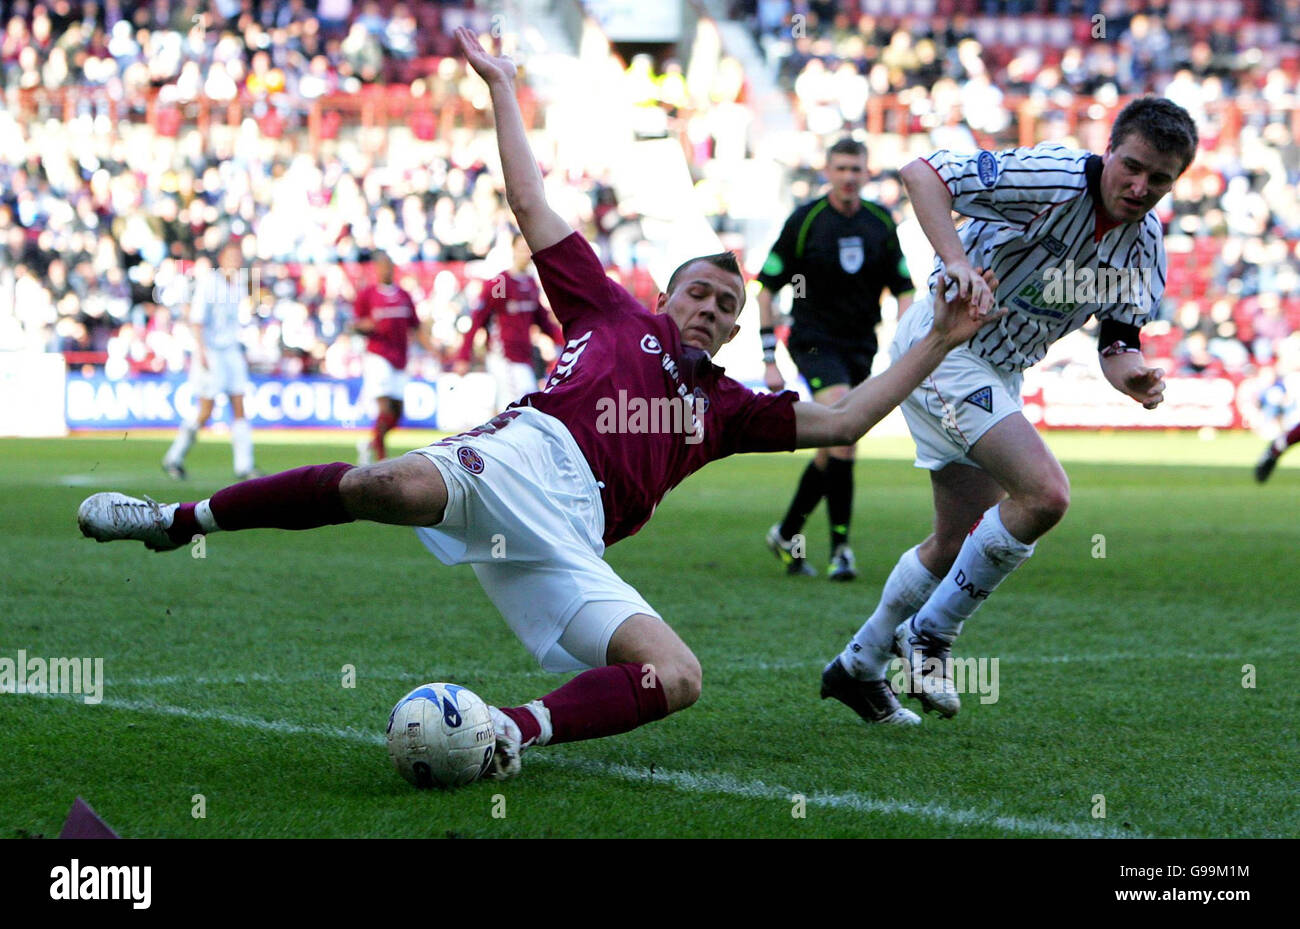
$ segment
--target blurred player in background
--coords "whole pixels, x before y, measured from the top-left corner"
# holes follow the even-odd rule
[[[538,377],[533,364],[533,326],[538,327],[557,348],[563,344],[563,332],[553,316],[540,302],[541,290],[537,280],[529,271],[533,258],[522,232],[512,237],[512,263],[510,269],[485,282],[479,307],[474,313],[457,355],[454,371],[462,375],[468,372],[476,335],[482,328],[488,332],[486,370],[495,379],[497,387],[496,410],[503,410],[512,402],[537,389]]]
[[[363,364],[363,400],[376,403],[377,411],[370,438],[360,440],[357,447],[359,464],[367,464],[386,458],[385,437],[400,421],[408,377],[406,373],[409,351],[409,333],[414,330],[421,345],[428,351],[433,352],[431,339],[417,316],[412,297],[394,282],[395,265],[387,254],[376,252],[372,260],[377,282],[362,289],[356,298],[354,327],[357,332],[369,336]]]
[[[1262,483],[1268,480],[1276,467],[1280,456],[1290,447],[1300,442],[1300,423],[1295,423],[1290,429],[1278,435],[1266,448],[1262,456],[1255,466],[1254,472],[1256,481]]]
[[[604,548],[639,531],[669,491],[708,462],[739,453],[852,443],[896,405],[954,348],[998,316],[937,298],[924,335],[886,373],[859,386],[834,407],[798,401],[794,392],[756,394],[727,376],[710,359],[735,333],[745,294],[743,274],[731,252],[690,259],[673,273],[652,314],[610,278],[592,248],[550,207],[515,95],[515,65],[485,52],[472,32],[462,28],[455,33],[471,64],[489,86],[508,200],[525,235],[568,341],[547,387],[480,427],[387,462],[357,469],[343,463],[305,467],[227,488],[200,502],[163,505],[117,493],[95,493],[77,511],[82,533],[100,541],[135,539],[156,550],[177,549],[198,533],[255,528],[306,529],[363,519],[412,527],[443,564],[470,563],[489,598],[543,669],[582,672],[552,692],[523,706],[492,708],[497,742],[489,777],[518,774],[523,748],[616,735],[688,707],[698,699],[702,675],[698,660],[673,629],[603,559]],[[679,411],[654,429],[623,427],[602,408],[630,396],[633,402]],[[870,696],[886,713],[904,712],[883,680]]]
[[[1070,499],[1067,474],[1021,411],[1021,371],[1041,360],[1051,344],[1096,316],[1100,321],[1100,367],[1111,386],[1151,410],[1163,399],[1163,371],[1146,366],[1140,347],[1140,326],[1158,309],[1164,290],[1166,264],[1161,223],[1152,210],[1195,158],[1198,133],[1188,112],[1167,99],[1148,97],[1133,101],[1117,116],[1104,157],[1047,142],[1033,148],[962,155],[943,150],[905,166],[902,175],[918,219],[937,255],[929,290],[943,286],[942,275],[960,282],[958,292],[987,307],[995,299],[977,269],[987,266],[999,280],[995,298],[1010,314],[949,355],[901,406],[917,448],[916,466],[930,470],[935,512],[934,533],[903,555],[889,576],[874,614],[823,672],[822,696],[842,700],[869,721],[881,721],[853,705],[861,684],[882,681],[892,651],[908,661],[910,691],[928,709],[950,718],[961,706],[952,678],[951,647],[963,624],[1013,570],[1032,555],[1035,542],[1063,517]],[[931,302],[920,300],[901,320],[890,352],[896,360],[930,324]],[[1100,268],[1122,269],[1128,286],[1082,289]],[[915,725],[920,719],[906,710],[885,721]],[[953,210],[970,219],[957,231]]]
[[[162,469],[176,480],[186,479],[185,459],[197,438],[199,430],[205,427],[211,416],[217,396],[226,395],[231,407],[230,431],[235,475],[242,480],[260,475],[255,466],[251,427],[246,416],[244,396],[251,388],[248,367],[240,340],[240,307],[249,290],[248,276],[243,270],[242,249],[237,241],[228,241],[218,254],[218,268],[198,277],[187,317],[194,343],[189,382],[198,401],[195,418],[182,422],[175,439],[163,458]]]
[[[885,209],[860,197],[867,174],[867,150],[861,143],[845,137],[828,149],[825,172],[831,188],[826,195],[798,208],[789,216],[757,279],[763,285],[758,297],[766,386],[774,391],[784,388],[784,380],[775,363],[776,340],[773,295],[790,283],[794,294],[788,350],[817,402],[831,406],[869,376],[877,347],[875,329],[880,321],[880,298],[885,287],[898,299],[900,315],[910,303],[913,287],[891,216]],[[816,570],[807,563],[801,532],[808,516],[825,496],[830,526],[830,580],[848,581],[856,577],[856,562],[848,543],[853,501],[854,445],[819,449],[804,471],[784,519],[768,531],[767,545],[787,567],[788,574],[816,575]]]

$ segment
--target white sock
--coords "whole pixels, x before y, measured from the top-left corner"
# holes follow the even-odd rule
[[[231,439],[233,452],[235,474],[244,474],[252,470],[254,466],[254,461],[251,426],[246,418],[232,420],[231,427]]]
[[[537,719],[540,727],[540,733],[530,745],[547,745],[553,734],[553,728],[549,709],[539,699],[526,704],[525,708]]]
[[[164,457],[163,462],[170,466],[181,466],[190,449],[196,440],[198,429],[197,421],[192,420],[185,420],[180,426],[174,440]]]
[[[206,535],[220,529],[211,511],[210,504],[210,498],[207,498],[195,504],[194,517]]]
[[[949,572],[918,612],[914,625],[917,630],[929,632],[950,642],[960,634],[964,620],[973,614],[995,588],[1017,567],[1033,554],[1034,544],[1021,542],[1009,533],[1000,518],[999,504],[986,511],[980,521],[967,537]]]
[[[878,605],[872,615],[850,641],[841,654],[841,662],[851,675],[861,680],[878,680],[884,678],[896,627],[920,608],[941,581],[920,562],[917,545],[903,554],[887,579]]]

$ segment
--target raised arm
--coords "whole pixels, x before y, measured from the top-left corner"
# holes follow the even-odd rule
[[[936,368],[950,350],[966,342],[985,325],[1006,314],[1003,310],[972,316],[968,299],[958,298],[952,305],[948,305],[941,288],[947,284],[942,278],[934,297],[934,321],[928,333],[883,373],[864,382],[831,407],[802,401],[794,405],[796,421],[796,446],[804,449],[853,444],[897,406]],[[980,280],[990,291],[998,285],[991,272],[984,272]]]
[[[492,56],[485,51],[474,33],[464,26],[454,31],[457,42],[470,65],[488,85],[494,114],[496,134],[505,182],[507,201],[531,251],[535,253],[568,237],[574,230],[546,203],[542,177],[535,158],[528,144],[515,90],[516,68],[509,58]]]

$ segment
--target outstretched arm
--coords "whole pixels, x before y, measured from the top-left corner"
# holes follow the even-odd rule
[[[496,134],[505,182],[507,201],[531,251],[535,253],[568,237],[574,231],[546,202],[541,174],[527,140],[515,89],[516,67],[509,58],[492,56],[486,52],[473,32],[461,26],[455,32],[455,37],[470,66],[482,77],[489,87],[495,121]]]
[[[802,401],[794,404],[796,420],[796,447],[811,448],[853,444],[897,406],[936,368],[950,350],[966,342],[985,325],[1005,315],[1005,309],[972,317],[970,305],[975,297],[958,298],[951,306],[945,299],[942,290],[948,282],[941,278],[934,297],[934,321],[928,333],[883,373],[861,384],[831,407]],[[998,284],[991,272],[982,272],[980,280],[992,291]]]

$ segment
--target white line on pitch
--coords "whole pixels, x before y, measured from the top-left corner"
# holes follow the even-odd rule
[[[1073,823],[1002,815],[970,809],[951,809],[938,804],[874,798],[853,792],[830,793],[820,792],[805,795],[807,805],[855,812],[910,816],[954,826],[986,826],[1013,832],[1087,838],[1144,837],[1132,832],[1125,832],[1090,823]],[[683,792],[719,794],[743,798],[790,802],[792,795],[800,791],[758,781],[745,781],[726,774],[704,774],[656,769],[654,773],[630,766],[569,758],[534,752],[529,763],[557,767],[639,784],[662,784]],[[374,746],[386,744],[381,734],[344,727],[332,727],[265,719],[212,709],[194,709],[150,702],[105,698],[100,705],[118,710],[209,721],[279,733],[323,736]],[[62,699],[68,695],[42,695]]]

